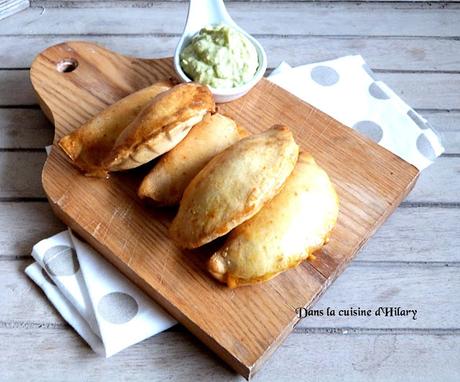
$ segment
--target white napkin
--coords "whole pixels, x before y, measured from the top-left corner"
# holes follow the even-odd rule
[[[69,230],[39,242],[33,248],[32,255],[36,262],[27,267],[25,272],[43,291],[62,316],[80,335],[96,353],[108,357],[126,348],[176,324],[176,321],[126,278],[98,253],[73,235]]]
[[[360,55],[347,56],[333,60],[291,68],[288,64],[284,62],[270,74],[269,80],[290,92],[344,124],[360,132],[403,159],[417,167],[421,171],[432,163],[444,150],[438,135],[429,123],[403,101],[384,83],[376,79],[374,74]]]

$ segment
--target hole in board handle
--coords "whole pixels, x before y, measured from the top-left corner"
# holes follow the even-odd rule
[[[77,67],[78,65],[78,61],[72,58],[65,58],[67,59],[63,59],[57,63],[56,67],[58,71],[62,73],[66,73],[74,71]]]

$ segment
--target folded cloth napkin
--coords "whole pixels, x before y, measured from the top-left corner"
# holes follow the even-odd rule
[[[68,323],[81,335],[94,351],[108,357],[127,347],[170,327],[177,323],[172,318],[123,276],[99,254],[67,230],[34,245],[32,256],[37,261],[25,269],[32,280],[42,288],[46,295]],[[353,128],[422,170],[444,151],[436,132],[427,121],[406,104],[382,82],[376,80],[374,75],[361,56],[347,56],[335,60],[291,68],[287,63],[283,63],[271,73],[270,80],[343,123]]]
[[[355,55],[340,58],[333,60],[291,68],[287,63],[283,63],[268,76],[271,81],[344,124],[360,132],[403,159],[417,167],[420,171],[427,167],[444,151],[439,136],[429,123],[403,101],[384,83],[377,80],[374,74],[361,56]]]
[[[62,316],[80,335],[96,353],[108,357],[128,347],[176,324],[175,320],[119,272],[98,253],[68,230],[41,241],[33,247],[32,255],[36,262],[27,267],[25,272],[43,291]]]

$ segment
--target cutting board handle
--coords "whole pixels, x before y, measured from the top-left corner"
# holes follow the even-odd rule
[[[40,106],[47,117],[55,126],[55,141],[79,126],[85,121],[113,103],[131,93],[162,79],[176,78],[171,62],[172,58],[154,59],[142,59],[121,55],[101,47],[93,43],[74,41],[69,41],[52,46],[38,54],[32,64],[30,74],[32,85],[38,99]]]

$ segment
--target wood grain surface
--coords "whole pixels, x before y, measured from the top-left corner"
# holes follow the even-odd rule
[[[315,36],[354,36],[366,31],[366,36],[434,36],[439,37],[458,36],[460,29],[458,21],[460,10],[457,4],[434,4],[430,6],[422,2],[411,7],[397,6],[382,3],[376,4],[338,2],[330,3],[294,1],[282,4],[262,5],[256,2],[239,1],[228,3],[228,11],[240,26],[255,36],[294,35],[305,34]],[[147,34],[151,36],[181,34],[188,7],[186,3],[162,2],[154,2],[150,8],[133,8],[121,15],[117,12],[108,12],[105,7],[85,8],[71,7],[64,13],[58,8],[47,8],[46,13],[40,8],[32,8],[20,16],[22,23],[10,18],[3,20],[4,27],[0,31],[1,35],[52,34],[107,35],[128,33]]]
[[[22,361],[39,366],[36,379],[45,381],[51,379],[71,381],[79,381],[84,374],[89,380],[121,381],[126,380],[163,380],[186,381],[192,380],[229,381],[241,381],[221,366],[219,360],[211,355],[187,333],[169,331],[124,350],[124,355],[103,360],[87,351],[86,346],[76,334],[61,327],[40,328],[36,326],[28,329],[28,335],[21,338],[17,337],[13,328],[0,328],[0,336],[10,344],[0,361],[0,376],[3,380],[12,381],[29,377],[31,372],[24,367],[12,370],[8,361],[19,353],[23,354]],[[348,335],[334,334],[327,330],[310,330],[303,333],[292,334],[286,341],[286,351],[279,355],[263,372],[267,381],[293,381],[303,377],[314,380],[321,380],[321,374],[334,376],[327,381],[337,380],[343,377],[347,380],[358,382],[366,382],[370,380],[393,381],[416,381],[410,366],[416,358],[421,362],[417,372],[429,381],[442,381],[455,382],[460,374],[451,372],[451,366],[456,364],[458,357],[452,350],[460,346],[460,336],[451,335],[449,331],[424,335],[417,333],[375,331],[363,331]],[[319,351],[313,351],[306,361],[305,353],[297,350],[305,346],[305,338],[308,338],[308,346],[313,349],[328,348],[328,357],[323,357]],[[65,353],[50,344],[49,338],[59,338]],[[344,368],[337,371],[337,363],[331,363],[330,359],[342,360]],[[146,363],[139,360],[139,354],[145,354]],[[437,349],[427,353],[426,349]],[[78,363],[78,369],[71,366]],[[399,373],[395,379],[395,369]]]
[[[325,328],[317,328],[318,323],[303,319],[254,380],[261,381],[288,381],[305,378],[324,381],[415,381],[426,380],[459,381],[460,322],[450,309],[460,292],[452,288],[439,288],[439,278],[449,283],[447,272],[458,279],[460,268],[459,196],[460,110],[447,108],[451,100],[459,99],[459,88],[436,86],[432,79],[441,74],[454,81],[460,76],[460,55],[457,17],[446,17],[449,13],[458,12],[460,4],[455,1],[428,2],[391,0],[385,7],[380,0],[373,2],[315,1],[311,2],[256,1],[231,4],[233,17],[255,33],[267,51],[271,68],[283,60],[295,65],[325,60],[348,54],[362,54],[380,79],[393,74],[391,86],[408,104],[418,103],[417,111],[430,121],[442,135],[447,154],[421,174],[413,192],[368,242],[337,282],[330,286],[318,303],[334,307],[350,289],[346,303],[361,307],[365,290],[374,298],[373,305],[386,301],[398,306],[415,305],[423,313],[418,322],[396,322],[391,319],[362,323],[362,317],[350,317]],[[52,143],[54,128],[42,115],[29,83],[29,68],[34,56],[47,47],[69,39],[91,40],[121,53],[144,57],[162,57],[170,54],[179,38],[180,28],[166,22],[152,34],[151,20],[173,12],[185,16],[185,1],[129,0],[86,1],[78,0],[31,0],[32,7],[11,17],[8,28],[0,21],[0,67],[3,95],[0,100],[0,188],[4,191],[0,197],[0,341],[2,345],[0,361],[0,380],[86,381],[165,380],[238,381],[242,380],[179,326],[144,341],[107,360],[97,357],[55,310],[40,290],[24,274],[24,268],[31,262],[30,251],[34,243],[64,229],[64,225],[53,214],[41,188],[40,173],[33,171],[45,163],[44,146]],[[300,28],[290,29],[291,19],[310,13],[308,8],[316,7],[315,19],[322,23],[327,16],[331,28],[312,34],[311,22],[305,22]],[[423,29],[398,25],[396,14],[404,15],[406,23],[417,23],[422,11],[424,19],[444,20],[443,37],[436,22],[425,23]],[[149,15],[126,28],[125,20],[131,14],[139,14],[139,7]],[[112,22],[96,33],[94,25],[100,22],[101,15],[111,15]],[[31,25],[48,16],[49,9],[60,23]],[[275,8],[268,19],[259,17],[261,8]],[[353,35],[344,35],[345,23],[354,23]],[[383,18],[386,26],[375,31],[374,25]],[[22,156],[26,158],[16,168],[13,162]],[[26,178],[22,188],[17,188],[19,178]],[[398,79],[405,76],[411,79],[401,84]],[[361,22],[371,16],[373,23]],[[436,301],[428,298],[435,291]],[[93,16],[94,8],[103,9]],[[273,23],[280,26],[272,33]],[[15,96],[24,91],[27,97]],[[417,326],[423,320],[423,329]]]
[[[4,0],[0,1],[0,20],[10,16],[25,9],[29,7],[30,3],[29,0]]]
[[[365,242],[397,206],[413,186],[418,174],[416,169],[399,158],[263,79],[249,95],[235,102],[219,106],[220,110],[254,132],[264,130],[274,123],[283,123],[291,127],[300,145],[313,154],[319,163],[329,172],[341,199],[341,213],[330,242],[315,260],[283,274],[270,282],[253,287],[230,290],[212,281],[203,270],[202,264],[210,252],[206,249],[198,253],[182,253],[168,240],[166,230],[172,215],[171,211],[148,209],[136,199],[135,194],[143,170],[116,175],[107,180],[84,177],[70,164],[61,150],[54,146],[42,175],[44,189],[55,213],[109,259],[238,372],[249,379],[291,330],[297,319],[294,308],[311,304],[337,276]],[[55,141],[116,100],[159,79],[173,75],[170,60],[143,60],[117,55],[92,44],[73,42],[51,47],[38,56],[31,67],[31,78],[43,109],[56,126]],[[55,69],[64,60],[78,64],[76,69],[66,74]]]

